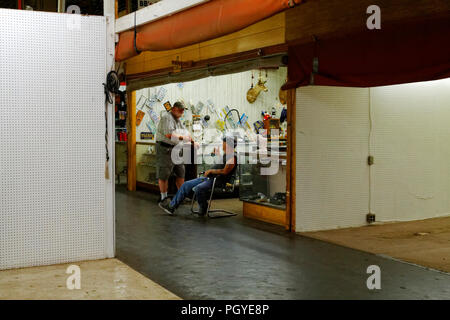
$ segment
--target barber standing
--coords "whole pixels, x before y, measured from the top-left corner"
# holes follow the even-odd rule
[[[186,128],[180,119],[183,115],[185,108],[184,104],[181,102],[176,102],[170,111],[166,113],[162,116],[157,128],[156,137],[156,154],[157,156],[156,171],[159,186],[161,194],[159,202],[164,200],[167,198],[168,190],[168,180],[173,170],[176,176],[176,185],[179,189],[184,182],[185,174],[185,168],[184,164],[174,164],[171,158],[173,147],[180,142],[193,142],[193,140]]]

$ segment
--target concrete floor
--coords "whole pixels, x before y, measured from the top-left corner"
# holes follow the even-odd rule
[[[116,248],[117,258],[184,299],[450,299],[450,275],[313,239],[291,234],[279,227],[240,217],[210,220],[190,216],[187,206],[175,216],[168,216],[156,206],[157,196],[142,192],[131,193],[119,187],[116,195]],[[368,290],[366,284],[368,276],[366,270],[369,265],[378,265],[381,269],[381,290]]]
[[[57,300],[82,299],[106,299],[110,300],[129,299],[152,300],[168,300],[179,299],[178,297],[116,259],[101,260],[81,262],[66,264],[18,269],[0,271],[0,300],[18,299],[16,300],[43,299]],[[81,275],[81,289],[67,290],[66,280],[70,275],[65,273],[69,265],[76,265],[80,267]]]
[[[446,272],[450,272],[450,217],[442,217],[416,221],[391,223],[354,228],[350,228],[304,233],[305,236],[372,253],[389,256],[404,261],[435,269]]]

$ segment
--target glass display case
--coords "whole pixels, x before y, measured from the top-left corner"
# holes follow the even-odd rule
[[[116,155],[115,164],[116,184],[126,184],[127,182],[128,157],[128,153],[127,142],[125,141],[116,141],[115,144],[115,157]]]
[[[286,210],[286,152],[279,152],[275,154],[270,154],[261,155],[256,153],[242,152],[238,154],[240,158],[238,170],[239,172],[239,194],[240,200],[249,203],[257,204],[282,210]]]
[[[154,142],[136,142],[136,161],[137,165],[136,172],[136,181],[158,186],[158,182],[156,176],[156,150]]]

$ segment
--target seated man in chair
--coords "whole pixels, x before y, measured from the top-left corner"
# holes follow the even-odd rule
[[[222,146],[224,153],[222,163],[213,165],[212,169],[206,171],[203,176],[185,182],[179,189],[172,200],[169,203],[168,201],[160,202],[159,205],[166,213],[172,215],[177,208],[183,201],[194,190],[200,208],[199,215],[205,215],[208,207],[208,200],[213,184],[214,177],[216,179],[216,185],[221,185],[226,183],[235,173],[237,166],[237,158],[235,152],[236,143],[234,137],[224,137]],[[218,154],[218,150],[216,150],[216,154]]]

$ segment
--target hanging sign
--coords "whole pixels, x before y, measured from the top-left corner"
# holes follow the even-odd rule
[[[156,2],[161,1],[159,0],[137,0],[138,10],[148,6]]]
[[[146,104],[147,99],[148,98],[142,95],[141,96],[136,104],[136,107],[138,107],[140,103],[141,100],[144,99],[143,101],[144,101],[140,108],[141,109],[137,111],[136,118],[136,126],[139,127],[141,123],[145,116],[145,112],[143,111],[142,110]]]
[[[160,87],[160,88],[157,93],[155,97],[156,97],[156,98],[160,103],[163,100],[167,93],[167,89],[163,88],[165,87]]]
[[[159,121],[160,120],[159,117],[156,112],[152,109],[151,108],[148,112],[149,115],[152,120],[156,125]]]
[[[151,132],[141,132],[140,134],[140,138],[143,140],[152,140],[154,138],[154,134]]]
[[[168,101],[163,104],[166,110],[166,111],[170,111],[172,107],[170,102]]]
[[[136,125],[137,127],[140,126],[140,125],[142,121],[145,116],[145,112],[144,112],[141,110],[139,110],[136,115]]]

